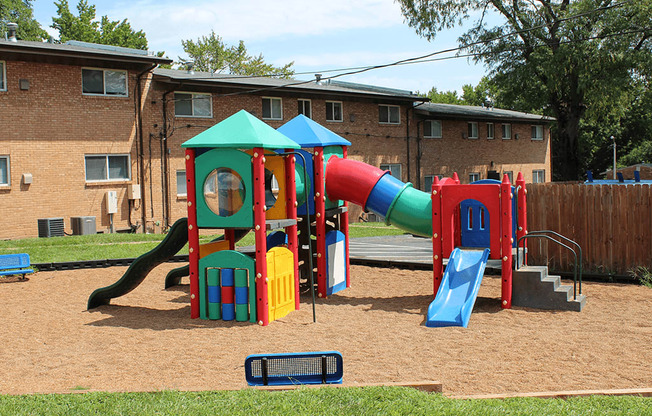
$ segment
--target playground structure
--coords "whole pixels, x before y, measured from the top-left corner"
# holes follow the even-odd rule
[[[247,321],[265,326],[299,308],[299,287],[302,279],[314,290],[313,278],[316,282],[318,296],[324,298],[350,286],[347,202],[355,203],[385,219],[385,223],[433,241],[433,302],[428,309],[426,326],[467,325],[488,259],[500,259],[502,274],[501,307],[512,307],[512,252],[516,239],[526,235],[526,198],[525,183],[520,172],[514,189],[505,175],[502,182],[492,181],[462,185],[457,177],[435,180],[430,193],[420,191],[375,167],[347,158],[348,141],[301,114],[276,130],[243,110],[185,142],[188,218],[176,222],[160,246],[136,260],[122,278],[112,286],[96,290],[88,300],[89,310],[134,289],[154,266],[169,258],[188,241],[191,318]],[[236,241],[251,229],[255,235],[255,255],[249,256],[234,249]],[[206,244],[199,244],[200,229],[224,229],[223,238]],[[456,249],[469,232],[481,237],[471,239],[479,248],[488,243],[488,251]],[[444,274],[443,259],[449,257],[450,263]]]

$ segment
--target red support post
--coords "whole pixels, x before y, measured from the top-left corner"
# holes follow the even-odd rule
[[[285,179],[286,187],[285,191],[286,197],[286,218],[295,220],[294,224],[284,229],[288,240],[288,249],[292,252],[294,260],[295,303],[295,309],[300,310],[300,280],[298,260],[298,253],[297,216],[296,183],[295,170],[296,155],[285,155]],[[292,152],[292,149],[286,149],[286,152]]]
[[[266,241],[265,186],[265,164],[264,151],[262,148],[254,148],[252,163],[253,163],[253,190],[255,243],[256,281],[257,318],[259,325],[265,326],[269,324],[268,288],[267,275],[267,263],[266,254],[267,250]]]
[[[345,240],[346,272],[346,286],[348,289],[351,285],[350,272],[349,244],[349,222],[348,201],[344,201],[345,212],[341,214],[340,219],[340,227],[341,231],[344,235]],[[342,146],[343,154],[343,159],[347,159],[347,146]]]
[[[229,250],[235,250],[235,233],[234,229],[225,229],[224,234],[225,232],[225,238],[229,243]]]
[[[511,185],[507,176],[508,175],[504,175],[503,180],[500,186],[500,207],[501,229],[501,258],[502,270],[501,274],[502,278],[502,308],[510,309],[512,301],[512,244],[513,240],[512,235],[512,201],[513,195],[511,191]]]
[[[195,319],[199,317],[199,263],[199,235],[197,223],[197,213],[196,204],[197,200],[195,182],[195,150],[192,148],[186,148],[185,153],[186,175],[188,222],[189,260],[190,296],[191,312],[191,319]]]
[[[517,233],[517,241],[527,234],[527,191],[524,178],[521,172],[519,171],[516,182],[516,187],[518,191],[517,199],[518,203],[518,207],[517,212],[518,216]],[[522,256],[524,264],[526,264],[527,249],[525,249]],[[524,248],[527,248],[527,239],[523,239]]]
[[[431,190],[432,222],[433,235],[431,236],[433,249],[433,297],[435,297],[439,289],[439,288],[443,274],[443,258],[442,235],[442,216],[441,195],[442,187],[437,176],[435,175]]]
[[[317,270],[318,296],[322,298],[327,298],[326,254],[325,235],[325,214],[324,175],[324,164],[323,147],[316,147],[314,154],[314,179],[315,203],[316,239],[317,253]]]

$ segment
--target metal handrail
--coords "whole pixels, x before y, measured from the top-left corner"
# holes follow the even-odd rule
[[[582,249],[580,245],[576,242],[554,231],[550,230],[538,230],[531,233],[534,234],[552,234],[574,245],[578,248],[579,254],[579,274],[578,272],[579,280],[579,295],[582,291],[581,285],[582,287],[583,267],[583,258]]]
[[[541,232],[536,231],[528,234],[518,239],[517,246],[517,260],[516,265],[518,271],[519,261],[519,252],[518,247],[522,241],[528,238],[545,238],[556,243],[561,246],[566,248],[573,252],[575,257],[574,272],[574,284],[573,286],[574,300],[577,300],[577,280],[578,262],[577,253],[574,249],[559,241],[554,239],[548,235],[542,234],[536,234]],[[580,282],[579,293],[581,296],[581,274],[580,277]],[[523,248],[525,252],[525,245],[523,242]],[[571,242],[577,245],[578,244],[571,240]],[[566,237],[559,235],[559,236],[566,239]],[[558,234],[553,232],[551,233]]]

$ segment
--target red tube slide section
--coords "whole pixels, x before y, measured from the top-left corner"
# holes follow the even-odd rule
[[[350,159],[344,159],[336,157],[332,157],[328,160],[326,174],[326,191],[330,200],[344,200],[352,202],[365,208],[367,200],[374,187],[383,175],[387,174],[388,172],[362,162]]]

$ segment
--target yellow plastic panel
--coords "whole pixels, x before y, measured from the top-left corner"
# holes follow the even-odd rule
[[[295,301],[294,260],[292,252],[286,248],[282,247],[275,247],[267,252],[268,295],[269,313],[269,322],[283,317],[295,309]]]
[[[223,241],[218,241],[200,244],[199,251],[199,258],[202,258],[210,254],[220,251],[229,249],[229,240],[221,240]]]

